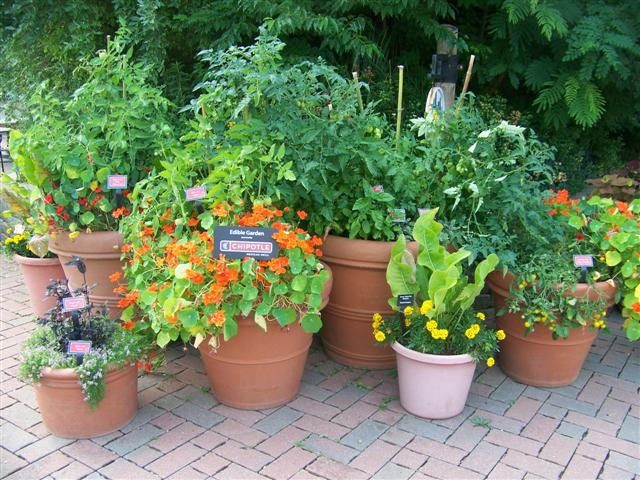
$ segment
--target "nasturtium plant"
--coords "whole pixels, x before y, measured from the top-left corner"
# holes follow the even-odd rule
[[[413,238],[418,244],[418,253],[416,259],[406,247],[405,237],[401,236],[393,247],[386,275],[393,297],[389,299],[389,304],[398,314],[391,318],[384,318],[376,313],[373,318],[373,336],[379,342],[397,342],[410,349],[423,353],[452,355],[459,354],[470,354],[477,361],[486,361],[490,367],[495,363],[493,356],[498,351],[498,341],[506,337],[502,330],[495,332],[483,322],[485,318],[482,312],[475,313],[471,307],[484,286],[486,276],[494,270],[500,260],[495,254],[491,254],[476,266],[472,282],[461,264],[472,252],[461,249],[451,253],[441,243],[442,224],[435,220],[437,208],[426,211],[416,222],[413,231]],[[406,294],[414,294],[414,304],[401,309],[397,305],[397,296]]]

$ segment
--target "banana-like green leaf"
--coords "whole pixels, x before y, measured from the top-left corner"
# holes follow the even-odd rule
[[[471,307],[476,298],[480,293],[485,284],[485,280],[488,274],[495,270],[496,267],[499,262],[498,256],[492,253],[484,260],[477,265],[474,275],[474,282],[465,286],[456,300],[456,302],[460,304],[461,309],[465,310]]]
[[[438,209],[429,210],[419,217],[414,227],[413,232],[414,239],[419,245],[418,264],[425,266],[433,271],[438,270],[443,270],[447,268],[445,261],[446,249],[440,245],[439,239],[443,226],[434,219]]]
[[[449,291],[454,288],[460,279],[460,271],[453,265],[446,269],[434,271],[431,275],[429,282],[428,290],[429,298],[433,301],[434,305],[435,313],[442,313],[446,311],[446,296]]]
[[[406,249],[406,238],[401,234],[391,250],[391,257],[387,268],[386,277],[393,296],[389,302],[393,309],[397,308],[393,299],[400,294],[415,294],[418,290],[418,285],[416,281],[416,266],[412,253]]]

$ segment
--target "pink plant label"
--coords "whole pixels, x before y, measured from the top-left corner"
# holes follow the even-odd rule
[[[109,175],[107,179],[107,189],[118,190],[122,190],[127,188],[128,183],[126,175]]]
[[[65,312],[75,311],[83,309],[87,307],[87,301],[86,297],[82,295],[83,296],[66,297],[62,299],[63,304],[63,308]]]
[[[186,200],[191,201],[201,200],[206,197],[206,188],[203,186],[196,186],[198,187],[193,187],[186,190],[185,191],[186,196]]]
[[[421,216],[425,214],[428,210],[427,208],[418,208],[418,212],[419,216]]]
[[[594,265],[593,255],[574,255],[574,265],[577,267],[593,267]]]
[[[384,192],[384,188],[383,185],[376,185],[372,187],[372,191],[375,192]]]
[[[67,345],[67,353],[74,355],[83,355],[88,354],[91,350],[92,341],[83,340],[70,340]]]

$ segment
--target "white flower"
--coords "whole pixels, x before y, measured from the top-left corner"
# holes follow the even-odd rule
[[[492,131],[490,128],[489,130],[485,130],[483,131],[479,134],[478,135],[479,138],[488,138]]]
[[[474,153],[475,149],[477,145],[477,142],[476,142],[470,146],[468,150],[470,153]]]

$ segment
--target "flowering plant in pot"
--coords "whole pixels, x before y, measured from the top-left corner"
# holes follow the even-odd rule
[[[55,281],[49,285],[49,294],[56,299],[57,304],[47,315],[38,320],[39,325],[25,342],[20,358],[19,378],[34,385],[39,408],[46,428],[57,436],[73,438],[86,438],[106,434],[123,426],[133,418],[137,409],[137,365],[150,365],[150,339],[133,332],[110,320],[104,310],[96,310],[87,300],[88,289],[85,285],[79,289],[70,290],[65,281]],[[70,310],[72,303],[76,303],[74,310]],[[80,269],[85,268],[80,261]]]
[[[472,253],[462,249],[450,254],[440,241],[443,226],[434,219],[438,209],[432,209],[423,214],[416,222],[412,235],[419,245],[417,259],[406,248],[406,240],[401,236],[395,244],[387,271],[387,280],[394,296],[388,302],[398,312],[396,316],[384,318],[379,313],[373,316],[373,337],[380,343],[390,343],[396,352],[401,403],[406,410],[418,416],[429,418],[448,418],[459,414],[464,407],[477,362],[485,362],[489,367],[494,365],[494,355],[498,349],[498,341],[506,338],[503,330],[495,331],[486,325],[484,313],[472,311],[473,302],[482,289],[487,275],[494,270],[499,260],[494,253],[477,264],[471,283],[460,264]],[[400,298],[407,296],[410,304],[398,308]]]
[[[0,251],[6,255],[11,256],[20,268],[34,313],[39,317],[43,316],[47,311],[55,305],[55,300],[51,297],[46,296],[48,283],[54,278],[65,278],[60,262],[56,255],[48,250],[48,236],[46,224],[41,223],[37,214],[36,205],[29,205],[29,189],[3,173],[0,189],[0,198],[8,204],[9,210],[2,213],[4,217],[17,217],[18,222],[7,228],[5,232],[6,236],[0,245]]]
[[[109,293],[106,275],[119,267],[119,247],[123,241],[116,231],[119,219],[130,212],[129,191],[136,182],[144,177],[157,162],[165,140],[171,133],[167,112],[170,105],[157,88],[148,83],[149,66],[133,62],[121,35],[107,42],[107,48],[80,65],[79,69],[86,77],[85,83],[68,99],[55,98],[45,85],[35,92],[29,103],[31,118],[24,132],[12,131],[10,137],[10,150],[17,169],[31,185],[36,187],[31,200],[39,203],[51,231],[50,247],[61,259],[63,266],[76,254],[88,261],[89,283],[98,285],[91,293],[93,302],[108,304],[112,315],[117,314],[114,299]],[[83,280],[74,268],[64,268],[72,288],[78,288]],[[119,174],[119,183],[109,180]]]
[[[589,220],[592,208],[578,200],[571,200],[566,189],[550,195],[533,197],[530,206],[533,211],[546,210],[547,220],[544,227],[550,234],[539,237],[525,237],[515,250],[519,254],[517,263],[512,264],[507,275],[492,274],[488,281],[493,294],[498,316],[496,323],[510,335],[502,348],[499,360],[501,368],[509,375],[523,383],[541,386],[559,386],[571,383],[578,375],[598,330],[607,330],[605,319],[608,307],[614,304],[617,294],[616,274],[606,261],[603,241],[606,233],[595,235],[582,233],[575,229],[591,222],[592,227],[601,223],[596,217]],[[590,269],[579,267],[590,264]]]

